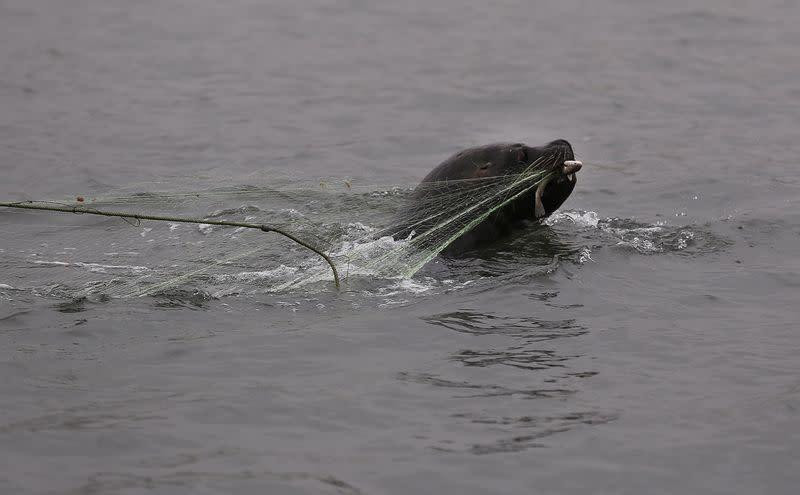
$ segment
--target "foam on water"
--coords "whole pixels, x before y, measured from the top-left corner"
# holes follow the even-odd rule
[[[556,225],[565,221],[570,221],[578,226],[587,227],[598,227],[600,219],[597,213],[593,211],[558,211],[543,221],[544,224],[551,226]]]
[[[358,240],[344,240],[337,250],[329,254],[336,264],[340,277],[345,281],[351,277],[377,278],[400,278],[396,275],[388,275],[382,272],[380,268],[370,264],[373,260],[404,245],[405,240],[397,241],[388,235],[374,239],[364,235]],[[274,287],[269,292],[282,292],[290,288],[294,289],[325,281],[329,282],[333,280],[333,276],[328,266],[319,260],[314,259],[301,262],[292,279]],[[376,229],[360,224],[349,224],[348,229],[351,234],[358,232],[374,232]]]
[[[653,224],[641,223],[630,219],[610,218],[601,218],[595,211],[565,211],[554,214],[543,223],[549,226],[569,225],[575,226],[582,230],[595,230],[602,234],[609,235],[615,246],[631,249],[641,254],[653,254],[686,250],[698,237],[695,226],[668,226],[666,222],[660,221]]]

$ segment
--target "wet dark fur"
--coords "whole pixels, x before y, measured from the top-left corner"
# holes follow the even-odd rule
[[[422,181],[415,192],[415,197],[421,200],[424,195],[436,194],[437,187],[427,187],[426,184],[457,180],[485,178],[520,173],[536,161],[540,160],[536,167],[551,170],[561,170],[564,160],[575,160],[571,145],[566,140],[557,140],[540,147],[530,147],[520,143],[497,143],[463,150],[450,157],[430,172]],[[495,212],[487,219],[457,239],[444,250],[445,254],[454,255],[504,237],[531,222],[541,220],[534,217],[535,187],[503,208]],[[561,175],[547,185],[542,196],[542,203],[548,216],[558,209],[570,195],[576,183]],[[415,227],[416,235],[425,231],[425,225]],[[401,232],[401,237],[411,232]]]

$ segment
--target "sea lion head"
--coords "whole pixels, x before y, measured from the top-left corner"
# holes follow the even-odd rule
[[[455,154],[441,164],[423,179],[422,183],[487,178],[517,174],[531,174],[541,172],[548,172],[533,193],[524,195],[507,208],[514,218],[540,220],[552,214],[566,201],[577,183],[576,173],[582,168],[581,162],[576,161],[572,147],[568,141],[559,138],[542,146],[533,147],[520,143],[497,143],[465,149]]]
[[[576,160],[570,143],[562,139],[558,139],[538,148],[531,148],[537,153],[541,168],[552,171],[552,175],[539,184],[534,196],[534,219],[542,219],[552,214],[563,204],[570,195],[577,182],[577,172],[581,170],[582,163]],[[539,165],[534,165],[534,168],[539,168]],[[533,164],[537,163],[534,159]]]
[[[431,171],[415,189],[411,205],[397,225],[391,227],[392,235],[397,239],[413,236],[421,242],[431,242],[435,248],[438,236],[452,236],[443,251],[447,254],[457,254],[471,249],[479,244],[493,241],[509,234],[529,221],[540,221],[555,212],[567,199],[576,185],[576,174],[583,165],[576,160],[571,146],[567,141],[559,139],[535,148],[521,143],[497,143],[465,149],[453,155]],[[488,207],[492,212],[482,217]],[[439,211],[444,211],[445,217],[440,216]],[[454,232],[453,227],[463,230]]]

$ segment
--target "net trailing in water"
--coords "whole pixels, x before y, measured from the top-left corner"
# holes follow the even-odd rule
[[[355,186],[349,181],[328,180],[312,186],[297,187],[287,184],[280,187],[229,186],[204,190],[118,194],[59,203],[68,207],[88,208],[144,216],[193,216],[207,221],[190,226],[176,218],[163,222],[146,221],[131,225],[114,218],[100,219],[72,215],[59,219],[48,213],[5,213],[4,277],[20,285],[60,295],[79,296],[97,292],[117,297],[141,296],[181,288],[200,287],[214,295],[253,291],[280,291],[334,279],[329,265],[299,244],[278,239],[244,226],[212,225],[216,222],[238,222],[257,225],[266,224],[283,231],[324,253],[344,276],[411,277],[451,243],[513,201],[532,191],[554,174],[533,164],[521,173],[495,177],[423,183],[415,188]]]

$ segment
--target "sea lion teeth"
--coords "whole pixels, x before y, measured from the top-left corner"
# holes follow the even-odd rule
[[[536,219],[542,218],[546,216],[546,211],[543,205],[542,200],[542,195],[546,186],[552,178],[548,177],[541,182],[538,186],[535,193],[535,207],[534,211]]]

